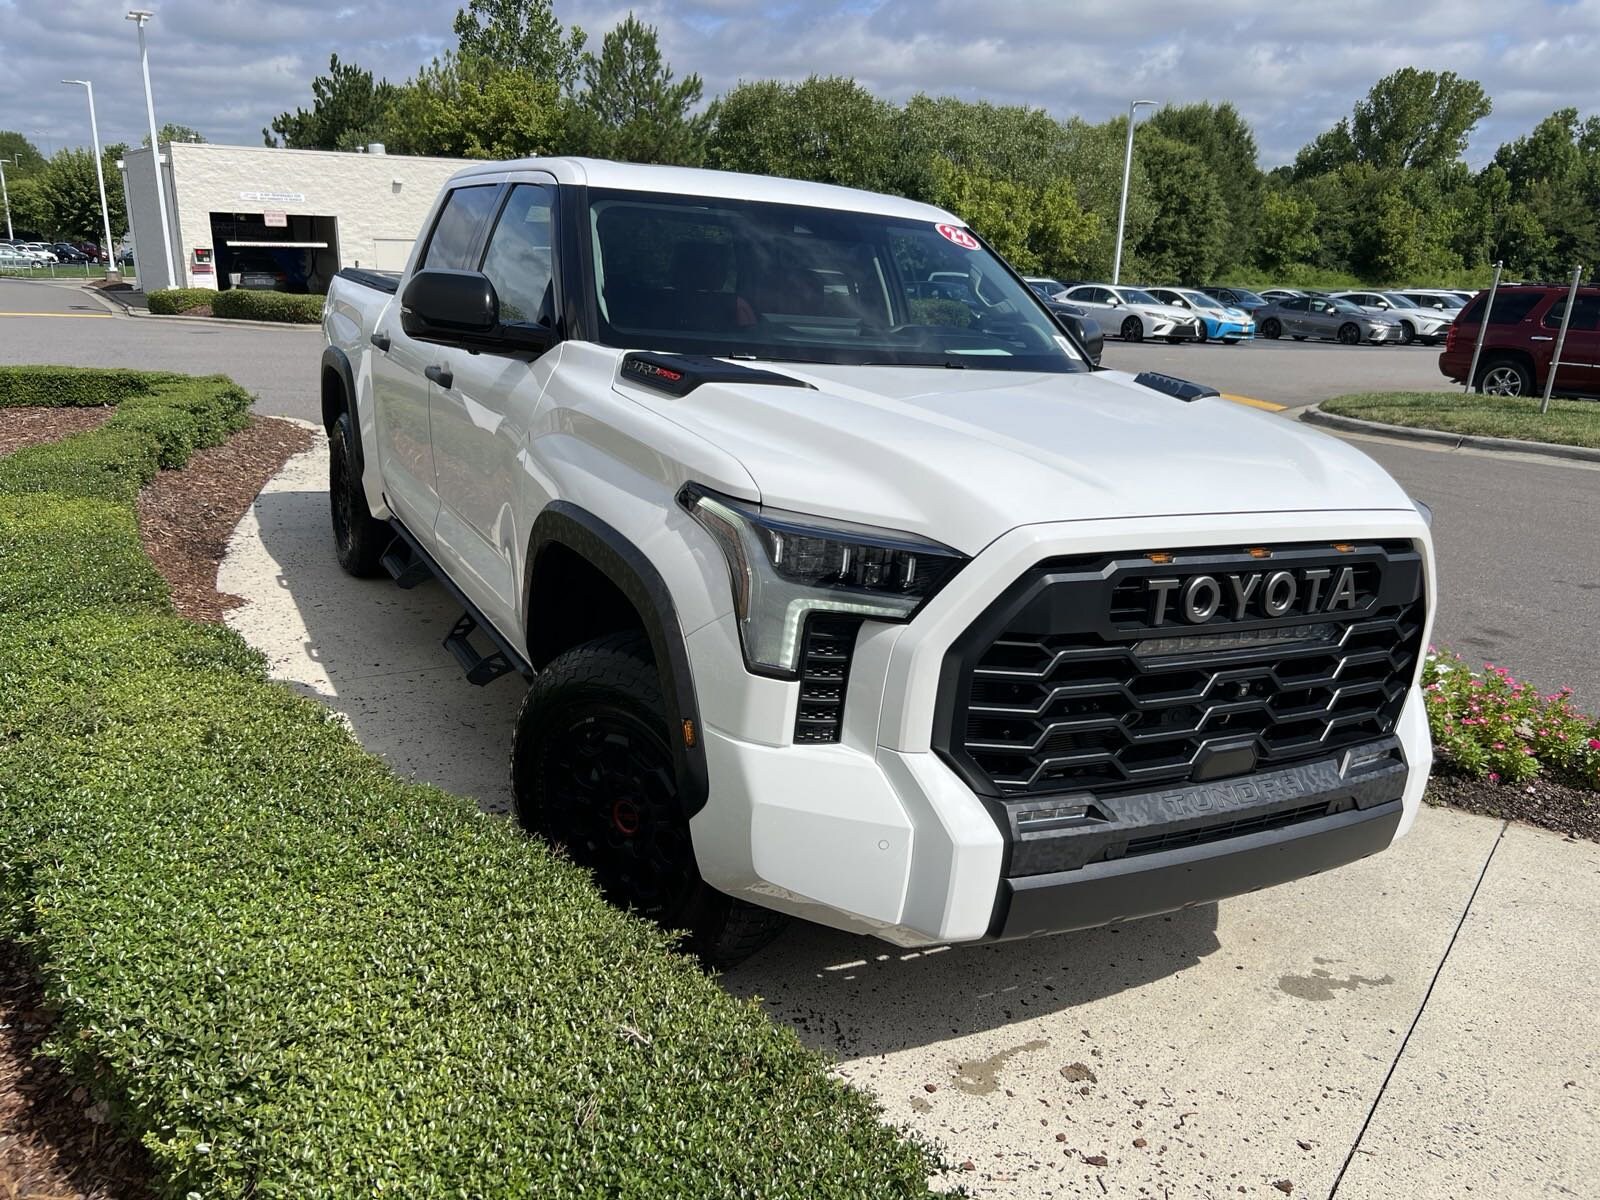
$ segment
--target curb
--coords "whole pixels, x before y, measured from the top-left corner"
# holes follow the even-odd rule
[[[175,321],[231,327],[306,330],[320,330],[320,323],[280,322],[221,318],[206,316],[191,316],[180,314],[156,314],[124,304],[117,298],[103,294],[99,289],[81,287],[80,289],[92,295],[110,310],[140,320]]]
[[[1335,430],[1438,445],[1454,449],[1466,448],[1494,452],[1527,454],[1565,460],[1600,464],[1600,449],[1516,439],[1450,433],[1442,431],[1402,426],[1331,414],[1321,411],[1319,404],[1298,410],[1297,418],[1303,422]]]

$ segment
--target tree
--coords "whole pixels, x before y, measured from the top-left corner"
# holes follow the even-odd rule
[[[1151,278],[1181,283],[1197,283],[1214,274],[1221,259],[1224,229],[1228,219],[1215,175],[1199,149],[1146,127],[1136,135],[1136,149],[1145,171],[1144,196],[1154,207],[1154,218],[1140,237],[1130,243],[1141,274]]]
[[[1307,197],[1279,188],[1270,188],[1264,195],[1258,228],[1258,252],[1261,265],[1276,272],[1295,264],[1309,262],[1318,244],[1314,229],[1317,212],[1314,202]]]
[[[566,32],[553,12],[551,0],[470,0],[466,8],[458,10],[453,23],[460,57],[481,59],[505,69],[527,72],[539,81],[552,83],[561,94],[570,91],[577,81],[586,35],[576,25]]]
[[[335,53],[330,56],[328,75],[316,77],[312,82],[313,104],[311,110],[297,109],[294,113],[282,112],[262,134],[266,145],[294,148],[350,151],[375,141],[385,141],[388,113],[398,90],[386,80],[375,80],[372,72],[341,61]]]
[[[11,160],[6,165],[7,182],[20,179],[42,172],[46,164],[37,147],[20,132],[0,129],[0,158]]]
[[[1492,105],[1479,82],[1458,77],[1454,72],[1434,72],[1405,67],[1376,82],[1366,99],[1356,104],[1349,130],[1357,158],[1384,169],[1436,169],[1458,160],[1465,150],[1471,131],[1492,111]]]
[[[1198,103],[1182,106],[1165,106],[1146,122],[1145,127],[1195,149],[1211,173],[1223,211],[1217,254],[1219,269],[1232,270],[1253,262],[1255,255],[1256,228],[1263,197],[1263,176],[1258,164],[1258,149],[1250,127],[1231,104]]]
[[[1091,258],[1101,229],[1097,215],[1084,213],[1064,180],[1039,189],[942,158],[931,161],[927,175],[933,181],[930,201],[960,216],[1015,268],[1023,273],[1079,274]]]
[[[514,158],[554,153],[561,143],[561,103],[554,83],[524,71],[504,68],[486,60],[447,54],[398,90],[391,110],[392,120],[387,142],[396,153],[477,158]]]
[[[826,182],[877,190],[894,190],[898,172],[896,110],[847,77],[811,77],[798,85],[769,81],[738,85],[710,106],[707,157],[711,165],[726,169]]]
[[[51,232],[98,242],[104,238],[99,189],[93,153],[85,148],[59,151],[50,161],[44,173],[37,178],[42,201],[47,207]],[[108,210],[114,237],[126,231],[127,225],[121,189],[108,185],[106,192]],[[116,177],[113,163],[102,162],[108,180],[114,183]]]
[[[1580,123],[1576,109],[1564,107],[1543,120],[1529,134],[1499,148],[1489,170],[1503,174],[1512,203],[1507,206],[1507,262],[1519,273],[1553,277],[1565,275],[1578,263],[1593,264],[1600,251],[1600,225],[1596,219],[1596,206],[1600,199],[1600,127],[1593,118]]]
[[[1292,179],[1298,181],[1325,175],[1358,160],[1348,119],[1341,118],[1334,126],[1320,134],[1299,151],[1289,175]]]
[[[1062,125],[1042,109],[964,101],[953,97],[918,94],[905,104],[896,117],[901,165],[897,190],[918,198],[930,198],[935,184],[929,171],[938,158],[956,166],[1040,188],[1063,173],[1067,141]]]
[[[567,143],[572,152],[636,162],[699,165],[705,156],[705,119],[690,114],[703,95],[700,76],[692,74],[675,84],[672,70],[661,57],[655,28],[641,23],[631,14],[603,38],[600,56],[583,55],[583,89],[573,103],[569,118]]]
[[[167,123],[160,127],[158,131],[158,138],[161,143],[203,143],[207,140],[199,131],[186,125]],[[147,133],[142,140],[142,145],[148,146],[150,139]]]
[[[8,167],[7,185],[12,226],[16,237],[49,238],[53,240],[57,231],[51,206],[45,194],[42,172],[12,180]]]

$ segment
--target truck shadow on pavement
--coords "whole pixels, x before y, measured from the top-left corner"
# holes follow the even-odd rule
[[[512,731],[525,687],[513,676],[479,688],[468,683],[441,643],[460,610],[434,582],[403,591],[386,580],[356,580],[338,568],[328,530],[327,493],[317,489],[326,459],[313,453],[297,461],[257,499],[253,512],[260,536],[252,539],[247,522],[219,577],[219,588],[246,597],[227,621],[267,655],[273,676],[342,714],[358,741],[401,775],[475,799],[487,812],[509,813],[508,762]],[[797,921],[762,952],[722,977],[723,986],[740,997],[760,996],[773,1018],[791,1024],[804,1041],[829,1053],[854,1057],[929,1044],[1059,1012],[1177,973],[1218,949],[1215,904],[1118,926],[1026,941],[914,950]]]
[[[1020,941],[907,950],[873,939],[796,921],[762,952],[722,976],[723,985],[736,996],[759,998],[772,1018],[785,1022],[811,1047],[848,1059],[890,1053],[1050,1016],[1177,974],[1219,949],[1215,902],[1120,925]]]

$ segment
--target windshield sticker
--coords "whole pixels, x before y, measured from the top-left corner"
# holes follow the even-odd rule
[[[974,236],[964,228],[947,223],[936,224],[936,231],[947,240],[967,250],[977,250],[980,244]]]

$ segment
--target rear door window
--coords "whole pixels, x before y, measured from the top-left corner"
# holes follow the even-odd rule
[[[431,235],[427,250],[421,264],[422,268],[473,269],[472,257],[480,232],[491,215],[500,192],[499,184],[462,186],[452,190],[445,202]]]
[[[1569,326],[1569,330],[1579,330],[1592,331],[1600,327],[1600,295],[1580,295],[1577,300]],[[1559,329],[1566,309],[1566,298],[1562,297],[1551,308],[1542,322],[1548,328]]]
[[[1502,293],[1495,296],[1489,319],[1490,325],[1509,325],[1521,323],[1544,298],[1544,294],[1535,291]],[[1462,322],[1468,324],[1480,321],[1488,295],[1484,292],[1467,305],[1460,318]]]

